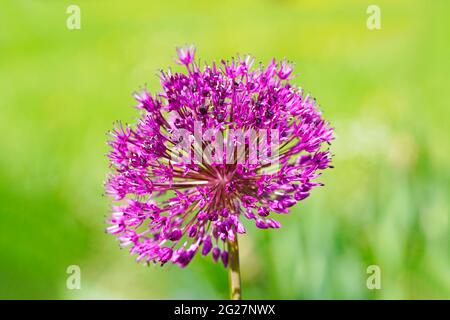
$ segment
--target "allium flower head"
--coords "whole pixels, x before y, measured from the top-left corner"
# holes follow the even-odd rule
[[[118,236],[121,246],[130,246],[130,252],[137,255],[137,260],[163,264],[170,262],[185,267],[198,251],[204,256],[211,254],[214,261],[220,261],[227,267],[228,255],[224,242],[235,242],[236,235],[246,233],[243,220],[250,220],[260,229],[281,228],[274,215],[288,213],[290,208],[308,196],[313,188],[322,184],[316,181],[320,171],[330,167],[330,152],[324,147],[333,139],[332,130],[322,117],[314,99],[289,82],[293,69],[289,63],[272,60],[267,67],[252,68],[253,60],[250,56],[201,67],[194,63],[195,47],[177,48],[178,62],[186,67],[186,73],[160,72],[162,91],[153,95],[146,91],[134,94],[142,115],[135,126],[118,125],[111,133],[109,158],[113,172],[109,176],[106,185],[107,193],[113,197],[115,202],[107,231]]]

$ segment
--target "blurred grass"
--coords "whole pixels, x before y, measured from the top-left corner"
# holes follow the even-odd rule
[[[66,30],[66,9],[73,1],[9,0],[0,4],[0,215],[0,298],[62,299],[83,298],[227,298],[227,273],[208,259],[197,258],[187,269],[140,266],[103,231],[109,203],[103,196],[103,180],[107,171],[105,133],[117,119],[132,123],[137,116],[130,93],[146,83],[152,92],[159,89],[156,73],[159,68],[173,67],[174,46],[186,43],[196,43],[197,57],[206,62],[230,57],[238,53],[250,53],[266,64],[272,56],[296,61],[299,75],[295,82],[313,93],[320,102],[326,118],[336,127],[337,139],[333,145],[335,169],[325,173],[322,179],[327,185],[295,208],[289,216],[280,218],[284,228],[276,231],[261,231],[250,227],[247,235],[241,238],[244,297],[258,299],[302,299],[331,298],[394,299],[450,298],[449,245],[449,130],[446,121],[450,114],[448,89],[450,66],[449,22],[450,3],[446,1],[377,1],[382,13],[382,30],[372,32],[366,28],[368,2],[355,0],[335,1],[252,1],[208,2],[167,1],[159,4],[143,1],[75,1],[81,8],[82,30]],[[66,267],[72,264],[80,265],[82,272],[82,290],[66,290]],[[366,267],[372,264],[380,265],[382,273],[382,289],[371,291],[366,288]]]

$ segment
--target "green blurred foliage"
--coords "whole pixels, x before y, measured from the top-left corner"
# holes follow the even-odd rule
[[[450,298],[449,237],[449,132],[450,98],[447,94],[450,70],[449,1],[376,0],[381,9],[382,30],[368,30],[366,9],[373,1],[174,1],[93,1],[7,0],[0,3],[0,298],[57,299],[152,298],[227,298],[227,272],[208,259],[197,257],[187,269],[147,267],[137,264],[104,230],[110,202],[103,195],[103,181],[108,171],[106,133],[117,119],[132,123],[139,113],[133,108],[132,92],[145,84],[152,92],[159,89],[156,73],[159,68],[174,67],[174,46],[189,43],[197,45],[197,57],[204,62],[249,52],[265,64],[273,57],[295,60],[298,74],[294,82],[316,96],[326,117],[335,127],[337,139],[332,147],[335,169],[326,171],[321,180],[327,184],[281,219],[282,230],[257,230],[252,226],[240,240],[244,298],[261,299],[397,299]],[[82,290],[66,290],[66,267],[79,264],[82,272]],[[366,268],[370,265],[379,265],[382,273],[382,290],[368,290]],[[73,2],[81,7],[81,30],[68,30],[66,8]]]

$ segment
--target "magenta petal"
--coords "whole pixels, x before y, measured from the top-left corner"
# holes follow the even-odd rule
[[[223,251],[221,255],[221,259],[223,264],[225,268],[228,266],[228,253],[227,251]]]
[[[261,219],[257,219],[256,222],[256,226],[259,228],[263,229],[267,229],[268,227],[266,223],[265,224],[264,220]]]

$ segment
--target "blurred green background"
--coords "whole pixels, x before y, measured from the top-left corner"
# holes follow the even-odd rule
[[[173,266],[148,268],[136,263],[104,229],[110,201],[103,196],[103,181],[108,170],[106,134],[115,119],[133,123],[138,115],[131,93],[146,83],[152,92],[159,90],[157,69],[174,67],[175,46],[193,42],[197,47],[197,58],[208,62],[249,52],[265,64],[273,57],[294,60],[299,76],[293,81],[316,95],[326,117],[336,129],[337,138],[332,147],[335,169],[326,171],[321,180],[327,184],[281,219],[282,230],[258,230],[252,227],[240,241],[244,299],[399,299],[450,298],[449,201],[450,155],[449,134],[450,14],[450,1],[409,1],[405,0],[285,1],[101,1],[2,0],[0,8],[0,299],[101,299],[228,298],[227,272],[209,259],[197,257],[186,270]],[[372,3],[381,7],[381,30],[368,30],[366,8]],[[67,7],[76,3],[81,9],[81,30],[66,29]],[[368,290],[366,267],[377,264],[381,269],[381,290]],[[78,265],[81,269],[81,290],[67,290],[68,265]]]

